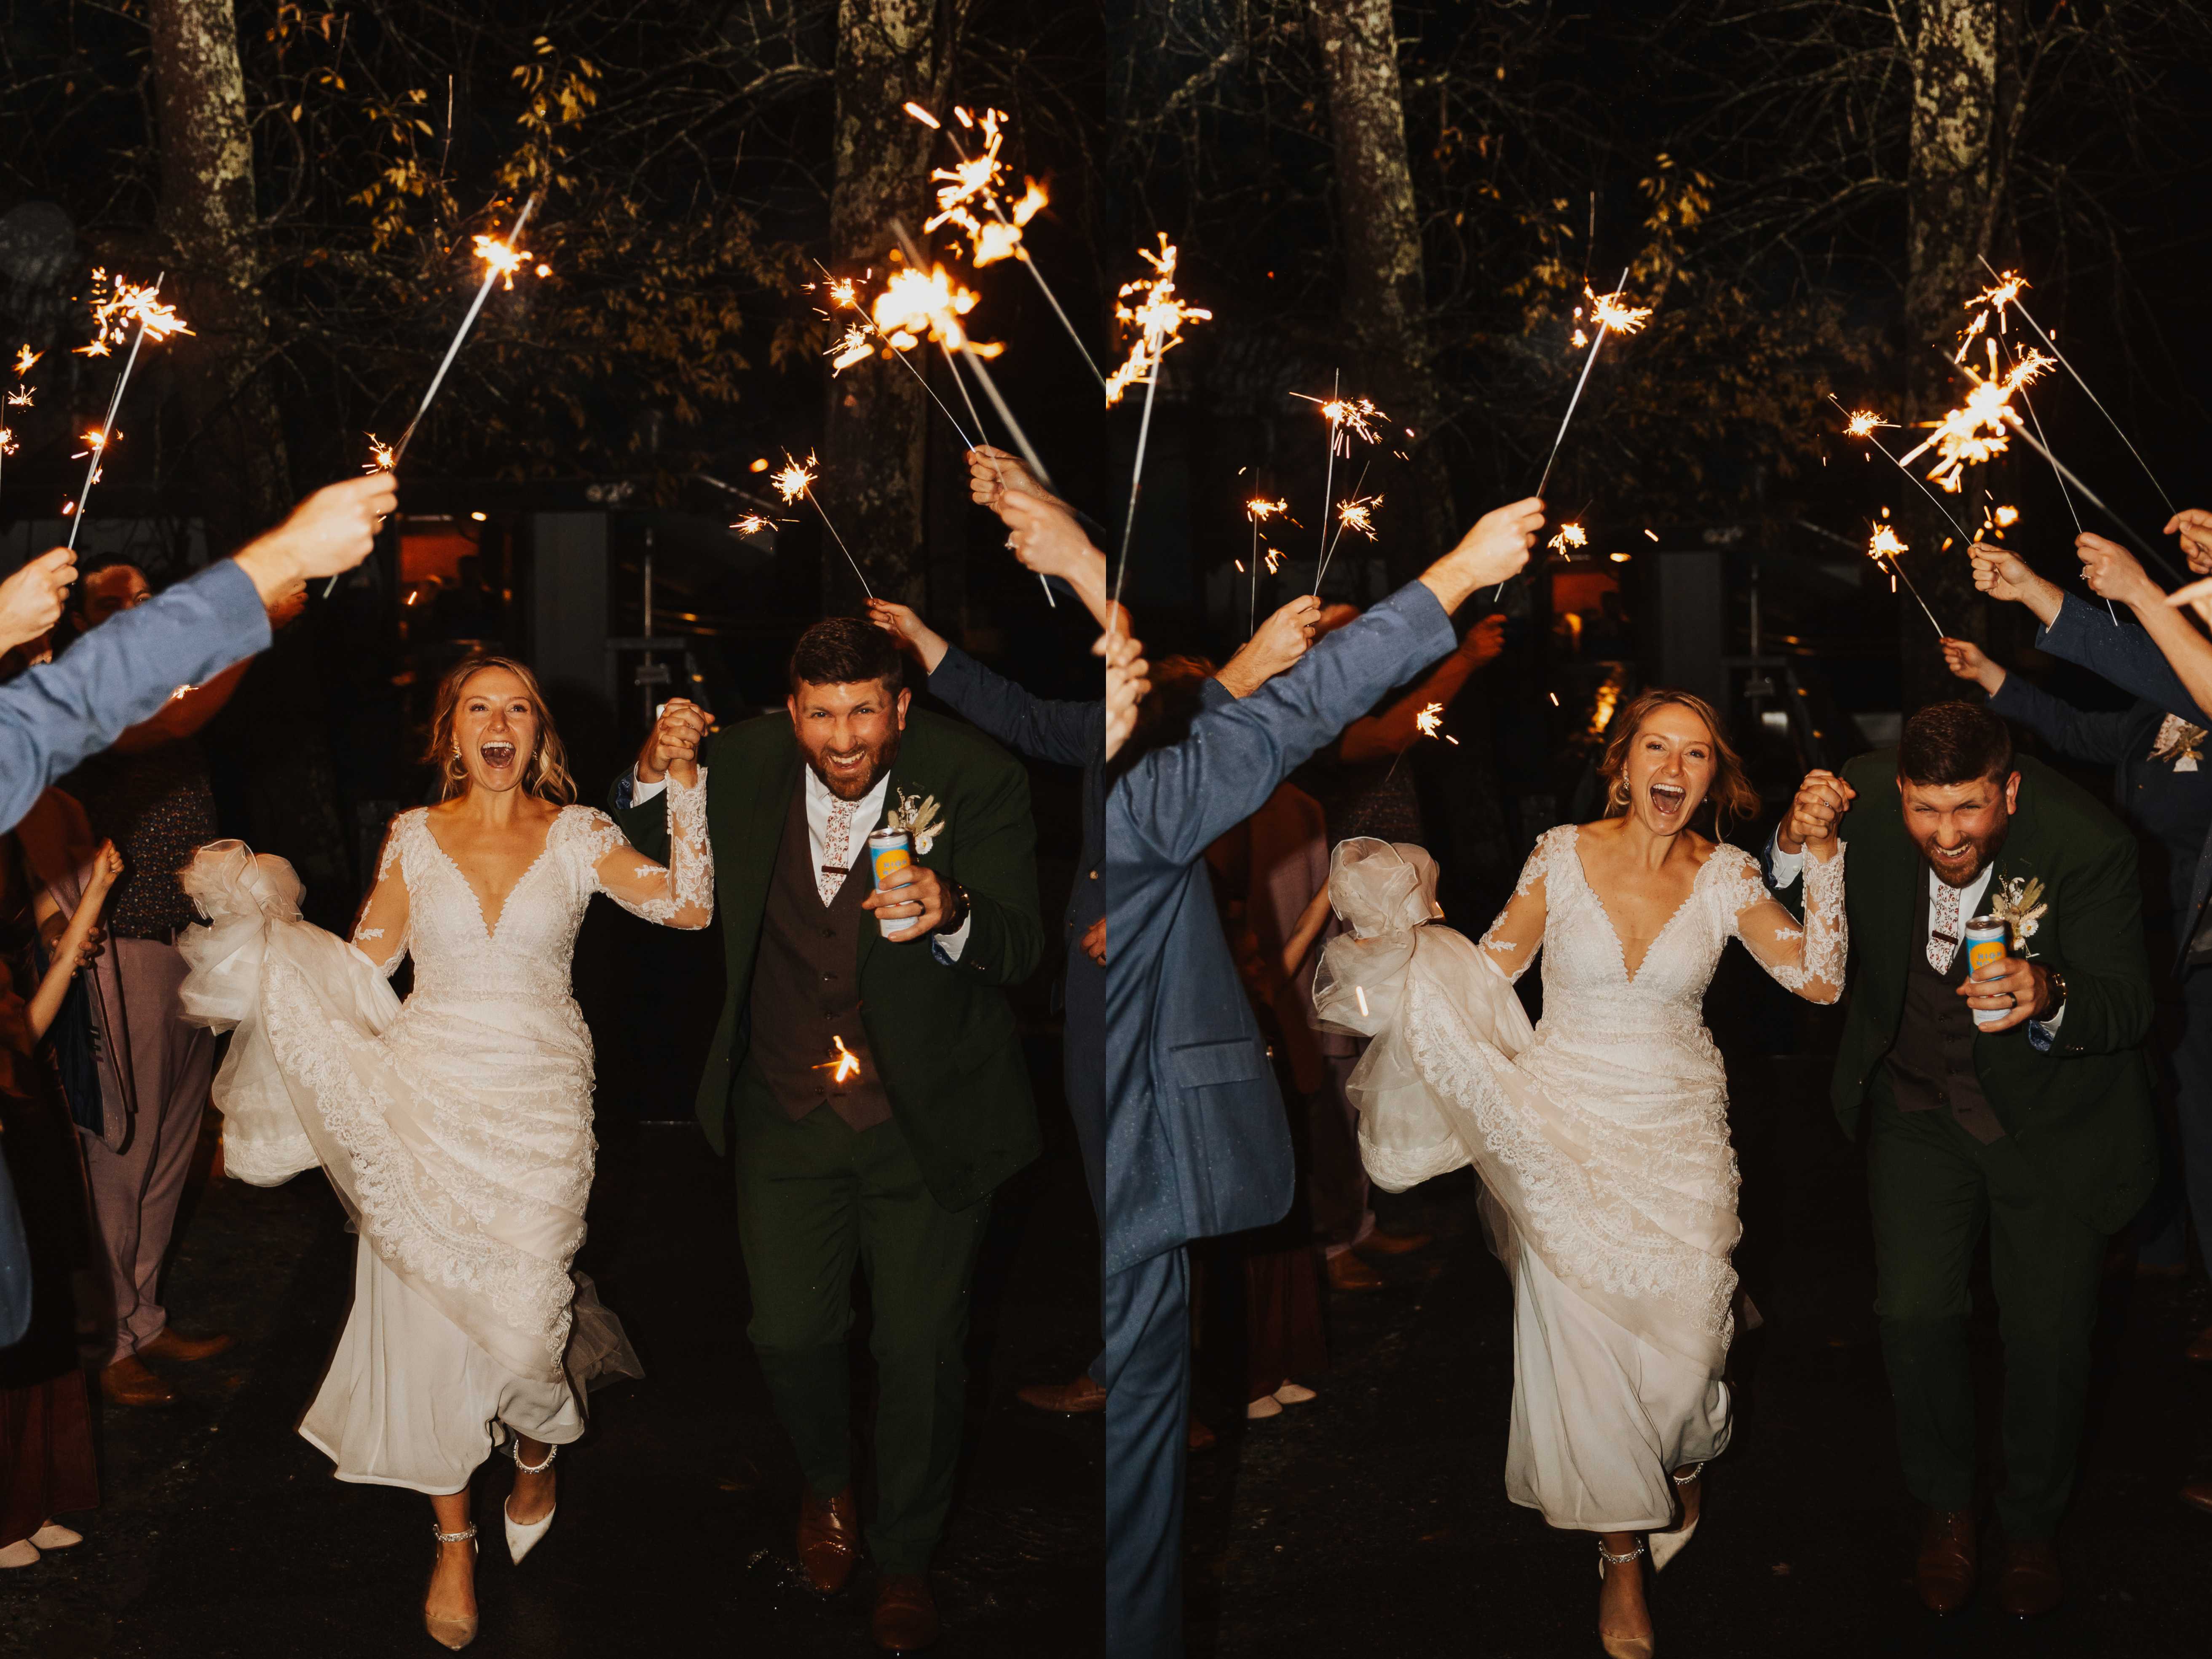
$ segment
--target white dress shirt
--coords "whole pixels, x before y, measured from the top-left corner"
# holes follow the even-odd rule
[[[1946,966],[1962,942],[1966,924],[1981,913],[1981,905],[1994,877],[1994,865],[1985,865],[1973,882],[1958,891],[1958,933],[1945,957]],[[1779,848],[1778,836],[1771,846],[1771,862],[1775,885],[1785,888],[1798,879],[1802,872],[1804,854],[1790,854]],[[1935,920],[1936,907],[1946,884],[1931,864],[1927,866],[1929,901],[1928,933],[1920,942],[1923,951],[1936,932]],[[2057,1031],[2063,1019],[2064,1010],[2063,1004],[2049,1019],[2028,1023],[2047,1035]]]
[[[811,864],[817,874],[817,887],[825,884],[823,873],[832,868],[850,871],[866,863],[866,837],[881,823],[890,783],[888,773],[867,794],[856,802],[842,803],[811,766],[802,766],[804,805],[809,836]],[[957,929],[937,933],[932,939],[933,949],[948,966],[958,961],[970,930],[972,910]],[[851,810],[845,846],[838,849],[827,845],[835,808],[849,804]],[[632,774],[631,805],[641,805],[658,796],[665,787],[665,779],[647,784]],[[834,900],[842,883],[830,882],[823,901],[825,907]],[[911,918],[902,921],[901,926],[912,926]]]

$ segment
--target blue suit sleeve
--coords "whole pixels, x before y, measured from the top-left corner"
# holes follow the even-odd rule
[[[2201,728],[2212,726],[2212,715],[2200,709],[2154,642],[2141,628],[2130,624],[2113,626],[2109,617],[2098,618],[2092,608],[2069,595],[2063,599],[2057,616],[2037,635],[2038,648],[2093,671],[2116,685]]]
[[[957,647],[951,647],[927,680],[928,689],[976,727],[1017,752],[1036,760],[1080,767],[1096,762],[1103,751],[1104,710],[1103,701],[1081,702],[1043,699],[985,666]]]
[[[1415,582],[1323,641],[1286,672],[1249,697],[1202,709],[1185,741],[1146,756],[1114,783],[1109,826],[1108,863],[1155,863],[1174,868],[1189,864],[1212,842],[1258,810],[1290,771],[1340,733],[1394,686],[1447,653],[1457,642],[1449,616],[1427,588]]]
[[[53,780],[112,744],[126,728],[150,716],[182,685],[198,684],[270,644],[268,618],[251,579],[232,560],[225,559],[141,606],[118,615],[90,631],[52,663],[33,669],[0,690],[0,833],[15,825]]]
[[[2009,673],[1989,703],[1991,711],[2033,730],[2054,748],[2077,760],[2114,766],[2128,759],[2131,734],[2141,724],[2139,708],[2118,712],[2084,712],[2027,682],[2016,673]]]

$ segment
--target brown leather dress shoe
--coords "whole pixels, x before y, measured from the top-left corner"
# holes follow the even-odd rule
[[[809,1490],[802,1495],[797,1528],[796,1547],[801,1570],[811,1589],[825,1597],[840,1593],[850,1578],[859,1550],[857,1506],[853,1488],[848,1485],[831,1499],[820,1499]]]
[[[1972,1511],[1944,1511],[1930,1508],[1926,1514],[1916,1568],[1916,1586],[1923,1605],[1938,1614],[1952,1614],[1966,1606],[1972,1595],[1978,1549]]]
[[[2212,1480],[2189,1483],[2180,1488],[2178,1496],[2183,1503],[2209,1513],[2212,1513]]]
[[[886,1574],[879,1583],[870,1631],[876,1645],[888,1653],[921,1652],[936,1644],[942,1629],[925,1574]]]
[[[2063,1583],[2054,1546],[2048,1540],[2008,1540],[2007,1559],[1997,1589],[1999,1606],[2006,1614],[2022,1619],[2038,1617],[2055,1610],[2063,1598]]]
[[[1024,1403],[1042,1411],[1068,1415],[1093,1413],[1103,1410],[1107,1400],[1107,1391],[1086,1374],[1064,1384],[1030,1384],[1017,1389],[1017,1398]]]
[[[1333,1289],[1346,1291],[1370,1291],[1382,1288],[1386,1282],[1374,1267],[1348,1249],[1328,1259],[1328,1277]]]
[[[144,1365],[134,1354],[118,1360],[103,1369],[100,1376],[102,1395],[113,1403],[129,1406],[148,1406],[172,1404],[177,1397],[166,1382]]]
[[[1375,1255],[1395,1255],[1410,1253],[1426,1247],[1432,1240],[1428,1232],[1387,1233],[1378,1229],[1359,1241],[1356,1248],[1359,1252]]]
[[[139,1346],[138,1353],[161,1359],[180,1362],[192,1362],[213,1357],[234,1346],[234,1338],[228,1334],[213,1334],[198,1337],[186,1336],[172,1327],[166,1327],[153,1338]]]

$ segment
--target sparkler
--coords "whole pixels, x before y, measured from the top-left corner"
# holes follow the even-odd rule
[[[1547,544],[1549,550],[1571,559],[1573,550],[1585,547],[1587,544],[1587,535],[1580,523],[1564,523],[1559,531]]]
[[[1244,502],[1244,510],[1252,527],[1251,549],[1251,593],[1248,617],[1248,639],[1256,635],[1256,597],[1261,563],[1261,558],[1260,525],[1267,518],[1287,515],[1287,499],[1269,500],[1264,497],[1255,496]],[[1271,550],[1269,574],[1273,574],[1273,556]]]
[[[1996,289],[1987,291],[1982,297],[1995,303],[2001,318],[2002,305],[2016,295],[2021,279],[2013,276]],[[2054,476],[2079,536],[2083,527],[2062,470],[2057,468],[2054,462]],[[2021,402],[2027,409],[2038,439],[2046,445],[2038,416],[2023,386],[2021,392]],[[2106,599],[2110,621],[2116,629],[2118,625],[2116,608],[2110,598]],[[2016,520],[2018,510],[2000,508],[1998,512],[1998,523],[2009,523],[2001,516],[2007,511],[2012,511]],[[1978,316],[1986,317],[1990,313],[1984,311]],[[2017,362],[2017,351],[2014,355]]]
[[[2000,375],[1996,369],[1995,341],[1988,341],[1990,375],[1985,379],[1969,366],[1959,365],[1972,384],[1965,403],[1940,417],[1929,437],[1898,459],[1905,467],[1932,448],[1939,459],[1927,477],[1949,494],[1960,490],[1964,466],[1987,463],[2008,448],[2009,399],[2048,368],[2053,360],[2032,351]]]
[[[1183,325],[1211,319],[1212,312],[1188,305],[1176,294],[1176,248],[1160,232],[1158,253],[1140,248],[1138,254],[1152,268],[1152,275],[1124,283],[1116,295],[1116,322],[1130,333],[1129,357],[1104,384],[1107,406],[1112,407],[1141,374],[1146,391],[1113,594],[1117,606],[1127,564],[1156,393],[1165,353],[1181,342]]]
[[[2124,430],[2018,297],[2027,284],[2016,272],[1998,273],[1984,257],[1980,261],[1997,283],[1969,303],[1986,305],[2002,319],[2007,307],[2018,312],[2054,358],[2069,374],[2109,423],[2142,468],[2165,503],[2170,515],[2175,511],[2171,499]]]
[[[787,504],[803,498],[811,504],[854,571],[868,599],[872,599],[872,592],[862,570],[811,488],[816,477],[816,456],[811,451],[805,463],[798,462],[786,451],[786,466],[771,475],[769,482]]]
[[[1299,393],[1290,394],[1297,399],[1315,404],[1326,421],[1328,447],[1324,480],[1324,512],[1321,525],[1321,544],[1315,587],[1317,594],[1336,539],[1340,538],[1342,525],[1335,539],[1330,537],[1328,519],[1332,501],[1334,463],[1340,453],[1349,458],[1353,437],[1371,445],[1378,440],[1375,422],[1389,419],[1370,400],[1362,398],[1348,401],[1341,397],[1340,370],[1334,378],[1331,397],[1326,401]],[[1355,484],[1355,498],[1365,476],[1364,468],[1359,484]]]
[[[43,356],[25,343],[18,349],[14,366],[18,383],[14,390],[6,395],[6,408],[33,406],[33,397],[26,378],[30,369]],[[20,447],[15,433],[0,418],[0,467],[4,467],[5,456],[17,452]]]
[[[981,150],[972,159],[954,133],[922,106],[909,100],[903,107],[909,116],[948,138],[961,161],[958,169],[935,169],[932,178],[939,183],[938,216],[925,223],[925,234],[949,222],[968,232],[977,267],[1012,257],[1026,268],[1088,368],[1103,386],[1105,380],[1056,296],[1024,246],[1023,228],[1049,200],[1036,180],[1024,177],[1024,193],[1010,211],[1002,204],[998,187],[1004,113],[987,109],[979,124],[958,106],[954,113],[964,126],[981,129]],[[995,222],[990,225],[981,224],[968,204],[971,200],[983,206]]]
[[[861,1066],[857,1056],[852,1054],[842,1042],[842,1036],[832,1033],[836,1053],[830,1060],[816,1065],[810,1069],[828,1069],[832,1071],[831,1083],[841,1084],[860,1072]]]
[[[2045,459],[2060,477],[2088,502],[2106,515],[2142,553],[2175,581],[2186,581],[2161,550],[2144,540],[2133,528],[2075,474],[2057,459],[2033,431],[2028,430],[2016,413],[2008,409],[2004,416],[2013,425],[2015,434]]]
[[[1946,637],[1944,631],[1899,562],[1899,556],[1910,550],[1889,525],[1875,524],[1867,550],[1880,568],[1887,559],[1887,568],[1894,575],[1901,579],[1927,617],[1940,640]]]
[[[94,296],[92,306],[94,335],[89,344],[76,349],[78,355],[105,356],[128,336],[131,344],[95,444],[88,439],[88,462],[85,481],[76,502],[66,509],[71,520],[67,544],[73,550],[82,520],[86,502],[100,473],[103,453],[113,434],[115,417],[143,345],[150,335],[157,344],[175,334],[191,331],[173,307],[158,300],[163,272],[150,287],[140,287],[97,269],[94,272]],[[18,355],[19,372],[37,360],[26,347]]]
[[[391,452],[389,462],[382,470],[396,471],[483,307],[495,283],[501,281],[511,290],[514,273],[530,254],[516,251],[524,229],[541,196],[535,191],[524,204],[507,237],[502,241],[479,233],[474,239],[474,255],[486,264],[484,275],[474,299],[455,333],[415,413]]]
[[[1438,702],[1427,704],[1415,717],[1415,725],[1421,736],[1432,738],[1440,738],[1458,747],[1458,738],[1441,730],[1444,704]]]
[[[1635,307],[1622,303],[1629,268],[1625,266],[1616,290],[1601,296],[1585,288],[1593,320],[1597,324],[1597,332],[1592,340],[1583,368],[1558,432],[1535,493],[1541,495],[1583,389],[1608,331],[1628,335],[1640,331],[1651,313],[1650,307]]]
[[[1877,428],[1895,427],[1873,410],[1848,410],[1832,393],[1829,399],[1847,415],[1846,435],[1863,439],[1911,482],[1954,527],[1961,539],[1971,543],[1972,538],[1955,517],[1919,477],[1873,434]]]

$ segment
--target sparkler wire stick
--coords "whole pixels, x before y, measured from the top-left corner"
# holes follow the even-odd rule
[[[1873,448],[1892,462],[1894,466],[1912,482],[1954,527],[1960,538],[1970,544],[1974,539],[1919,477],[1888,450],[1869,431],[1863,434]],[[1845,407],[1831,392],[1830,399],[1840,410]]]
[[[1326,547],[1315,583],[1315,593],[1318,597],[1322,580],[1333,555],[1334,546],[1340,543],[1346,526],[1340,514],[1338,525],[1334,537],[1328,535],[1326,522],[1323,527]],[[1371,464],[1371,454],[1365,462],[1352,492],[1352,500],[1357,501]]]
[[[2015,295],[2009,301],[2027,322],[2112,426],[2158,492],[2171,515],[2177,510],[2165,489],[2124,430]],[[1984,257],[1977,257],[1993,277],[2003,280]]]
[[[1132,538],[1155,394],[1163,364],[1155,359],[1146,382],[1147,389],[1139,427],[1130,490],[1112,597],[1112,605],[1118,610]]]
[[[863,587],[865,595],[872,601],[872,592],[859,564],[814,494],[809,484],[801,492],[815,508],[841,550],[844,553]]]
[[[2079,477],[2063,465],[2015,415],[2007,414],[2018,435],[2047,459],[2063,480],[2070,484],[2086,501],[2103,513],[2138,550],[2177,582],[2188,580],[2176,571],[2163,552],[2140,537],[2131,526],[2092,490]]]
[[[2063,475],[2054,468],[2054,474],[2078,534],[2083,532],[2083,526]],[[2039,440],[2043,438],[2043,430],[2024,383],[2019,394],[2027,409],[2030,420]],[[2115,627],[2118,626],[2116,609],[2110,597],[2106,597],[2108,616]],[[2018,359],[2016,351],[2014,355],[2016,363]]]
[[[1905,572],[1900,562],[1893,557],[1888,562],[1890,571],[1902,580],[1929,621],[1940,639],[1948,637],[1929,609],[1917,586]]]
[[[1540,496],[1585,385],[1607,335],[1608,324],[1601,319],[1583,371],[1559,430],[1535,493]],[[1626,266],[1613,292],[1618,295],[1624,289],[1630,268]]]
[[[1320,559],[1315,587],[1318,598],[1320,569],[1325,567],[1330,545],[1328,534],[1329,516],[1333,509],[1333,470],[1338,441],[1338,423],[1333,419],[1329,422],[1328,461],[1325,470],[1324,494],[1320,521]],[[1331,406],[1340,403],[1340,368],[1334,375]]]
[[[112,394],[98,443],[92,445],[85,482],[72,514],[66,545],[73,551],[91,490],[100,473],[122,398],[137,361],[147,329],[147,319],[142,315],[128,356]],[[165,272],[157,275],[155,289],[157,293]]]
[[[1248,607],[1248,641],[1256,636],[1256,596],[1259,576],[1259,556],[1260,539],[1257,517],[1251,518],[1252,529],[1251,545],[1250,597]]]
[[[495,261],[489,265],[477,294],[428,387],[416,413],[394,447],[387,470],[395,471],[487,301],[490,290],[502,272]],[[514,251],[543,191],[534,192],[526,202],[505,241],[508,251]]]
[[[893,348],[890,355],[905,366],[945,418],[967,447],[976,447],[976,441],[969,438],[965,430],[930,386],[926,377],[908,361],[903,354]],[[852,308],[863,318],[863,327],[880,339],[883,332],[868,320],[856,298],[852,303]],[[826,268],[817,259],[817,265],[823,273],[826,283],[834,286],[836,281]],[[969,406],[970,414],[980,431],[982,424],[969,399]],[[962,395],[966,396],[964,386]]]
[[[979,432],[983,431],[983,423],[963,380],[959,373],[951,349],[940,339],[938,343],[941,352]],[[1050,608],[1056,609],[1056,600],[1048,579],[1042,571],[1035,572]],[[1003,488],[1003,477],[994,464],[994,479]],[[1038,474],[1041,482],[1044,481],[1041,466]],[[894,349],[894,355],[903,356]],[[957,421],[954,425],[958,429]]]

